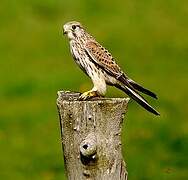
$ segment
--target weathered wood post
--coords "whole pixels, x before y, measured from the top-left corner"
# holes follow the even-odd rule
[[[59,90],[58,95],[57,104],[59,113],[61,130],[62,140],[62,144],[64,152],[65,168],[66,168],[67,176],[69,180],[127,180],[127,175],[126,166],[121,153],[121,129],[124,115],[127,110],[127,105],[130,98],[97,98],[93,100],[85,101],[79,101],[78,98],[81,93],[77,93],[60,91]]]

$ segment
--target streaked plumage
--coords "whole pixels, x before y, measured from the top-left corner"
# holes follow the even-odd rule
[[[89,34],[85,30],[79,22],[74,21],[66,23],[63,27],[64,34],[67,34],[70,44],[71,53],[73,56],[76,62],[79,66],[91,79],[94,85],[93,89],[87,92],[83,93],[80,97],[81,100],[85,100],[92,97],[97,96],[104,96],[106,92],[106,84],[117,87],[122,90],[139,104],[147,110],[155,114],[156,116],[160,114],[137,92],[139,91],[152,97],[157,99],[157,97],[154,93],[138,84],[128,77],[120,68],[116,63],[114,59],[110,53],[103,47]]]

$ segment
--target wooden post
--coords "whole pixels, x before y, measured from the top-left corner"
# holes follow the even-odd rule
[[[67,173],[68,180],[127,180],[127,175],[126,166],[122,156],[121,149],[121,129],[124,115],[127,109],[129,98],[97,98],[92,100],[84,101],[79,101],[78,98],[81,93],[77,93],[60,91],[59,90],[58,95],[57,104],[59,113],[61,130],[63,151],[64,151],[65,168]]]

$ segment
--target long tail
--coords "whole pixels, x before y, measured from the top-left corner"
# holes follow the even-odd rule
[[[157,95],[149,90],[143,87],[131,79],[127,79],[127,80],[132,87],[137,90],[152,97],[156,99],[157,99]]]
[[[126,74],[122,74],[118,79],[120,82],[128,86],[129,87],[141,92],[147,95],[149,95],[149,96],[154,98],[157,99],[157,95],[149,90],[143,87],[128,77]]]
[[[117,84],[114,86],[122,90],[129,96],[133,99],[144,108],[148,111],[156,115],[160,115],[160,113],[158,112],[150,105],[149,104],[139,93],[130,86],[129,88],[127,85],[123,84],[124,85],[118,84]]]

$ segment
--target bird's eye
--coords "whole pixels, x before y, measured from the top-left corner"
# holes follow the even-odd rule
[[[76,25],[72,25],[72,29],[75,30],[76,29]]]

